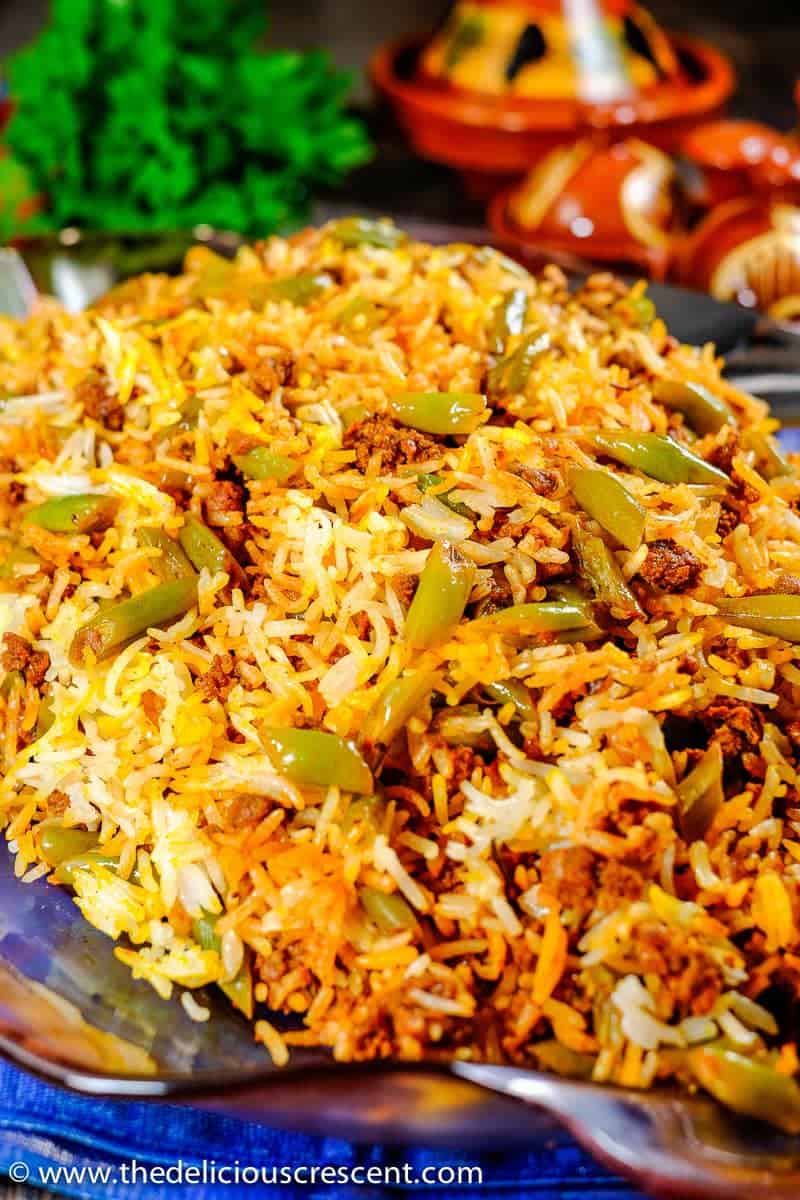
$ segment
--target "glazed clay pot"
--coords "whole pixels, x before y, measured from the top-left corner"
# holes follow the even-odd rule
[[[674,193],[675,169],[672,159],[651,145],[632,139],[609,145],[599,145],[587,138],[571,146],[551,152],[520,184],[495,196],[489,208],[489,224],[495,234],[524,253],[526,248],[578,254],[590,260],[607,262],[617,267],[643,270],[656,278],[663,278],[669,267],[676,214]]]
[[[800,204],[793,203],[791,193],[741,197],[721,205],[710,213],[683,245],[677,261],[677,275],[686,285],[709,292],[717,299],[737,301],[747,307],[758,308],[780,321],[800,320]]]
[[[690,183],[690,198],[698,207],[709,209],[736,197],[752,195],[754,191],[767,191],[796,188],[800,198],[800,146],[794,140],[761,123],[742,120],[722,120],[702,124],[687,134],[681,145],[681,152],[697,170]]]
[[[613,140],[633,136],[668,150],[675,150],[693,126],[718,114],[734,87],[734,74],[727,58],[702,42],[663,34],[645,13],[625,0],[586,0],[568,31],[560,0],[486,0],[456,6],[455,15],[462,22],[433,37],[416,36],[382,46],[372,61],[372,77],[379,91],[387,97],[414,147],[422,155],[497,183],[523,174],[551,150],[602,130]],[[482,40],[463,36],[453,63],[453,43],[467,19],[490,31]],[[571,65],[563,42],[574,48]]]

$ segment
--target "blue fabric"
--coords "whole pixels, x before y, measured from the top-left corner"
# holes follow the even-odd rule
[[[337,1139],[313,1137],[273,1130],[230,1118],[172,1106],[112,1102],[73,1096],[0,1063],[0,1177],[12,1174],[12,1164],[23,1162],[30,1172],[28,1186],[42,1186],[38,1168],[59,1164],[68,1167],[116,1166],[132,1157],[142,1164],[200,1163],[202,1159],[260,1167],[306,1164],[339,1166],[409,1164],[417,1174],[426,1166],[477,1165],[483,1169],[483,1186],[407,1186],[334,1184],[315,1186],[284,1185],[268,1188],[239,1185],[186,1185],[90,1180],[60,1180],[58,1193],[90,1200],[190,1200],[252,1200],[253,1195],[278,1195],[287,1200],[329,1200],[375,1200],[431,1191],[441,1200],[466,1200],[469,1195],[506,1200],[531,1196],[541,1200],[633,1200],[638,1194],[605,1172],[567,1138],[550,1147],[504,1153],[476,1154],[408,1147],[355,1146]]]

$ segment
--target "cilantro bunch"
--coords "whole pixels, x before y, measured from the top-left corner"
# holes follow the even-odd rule
[[[324,52],[299,53],[260,47],[265,31],[264,0],[53,0],[50,25],[32,44],[13,56],[7,68],[15,110],[5,135],[10,152],[46,198],[46,211],[34,220],[40,229],[70,225],[131,232],[190,228],[199,222],[258,236],[303,222],[315,187],[337,183],[349,169],[366,161],[371,151],[362,125],[344,111],[349,78],[335,70]]]

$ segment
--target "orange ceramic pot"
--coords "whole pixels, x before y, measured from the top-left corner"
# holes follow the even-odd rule
[[[380,48],[372,60],[371,75],[379,91],[389,99],[400,123],[418,154],[465,171],[489,176],[500,182],[522,174],[550,151],[595,131],[604,131],[613,138],[636,137],[670,151],[676,150],[691,127],[719,113],[734,88],[735,76],[728,58],[709,46],[693,39],[675,37],[670,40],[683,69],[678,75],[616,102],[591,104],[576,98],[536,99],[471,91],[419,75],[417,68],[420,53],[429,40],[423,35],[395,41]]]
[[[699,125],[684,138],[680,151],[699,169],[690,191],[690,197],[695,204],[707,210],[736,197],[750,195],[756,190],[768,191],[796,187],[800,195],[800,148],[792,139],[761,123],[742,120],[722,120]]]
[[[589,260],[606,262],[618,268],[640,270],[656,278],[664,278],[671,262],[674,228],[677,221],[675,198],[675,168],[671,159],[657,148],[632,138],[606,146],[588,138],[550,153],[521,183],[496,195],[489,208],[489,225],[497,237],[522,252],[546,250],[577,255]]]
[[[713,210],[684,243],[676,260],[677,275],[683,284],[708,292],[719,300],[736,301],[748,307],[759,308],[779,320],[790,320],[800,316],[800,205],[792,203],[790,194],[767,196],[752,196],[733,199]]]

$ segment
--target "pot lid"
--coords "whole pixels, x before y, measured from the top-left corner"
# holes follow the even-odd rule
[[[424,49],[420,61],[420,75],[472,92],[537,100],[577,100],[590,104],[608,104],[644,93],[681,74],[680,66],[670,40],[646,10],[627,0],[457,0],[443,26]]]

